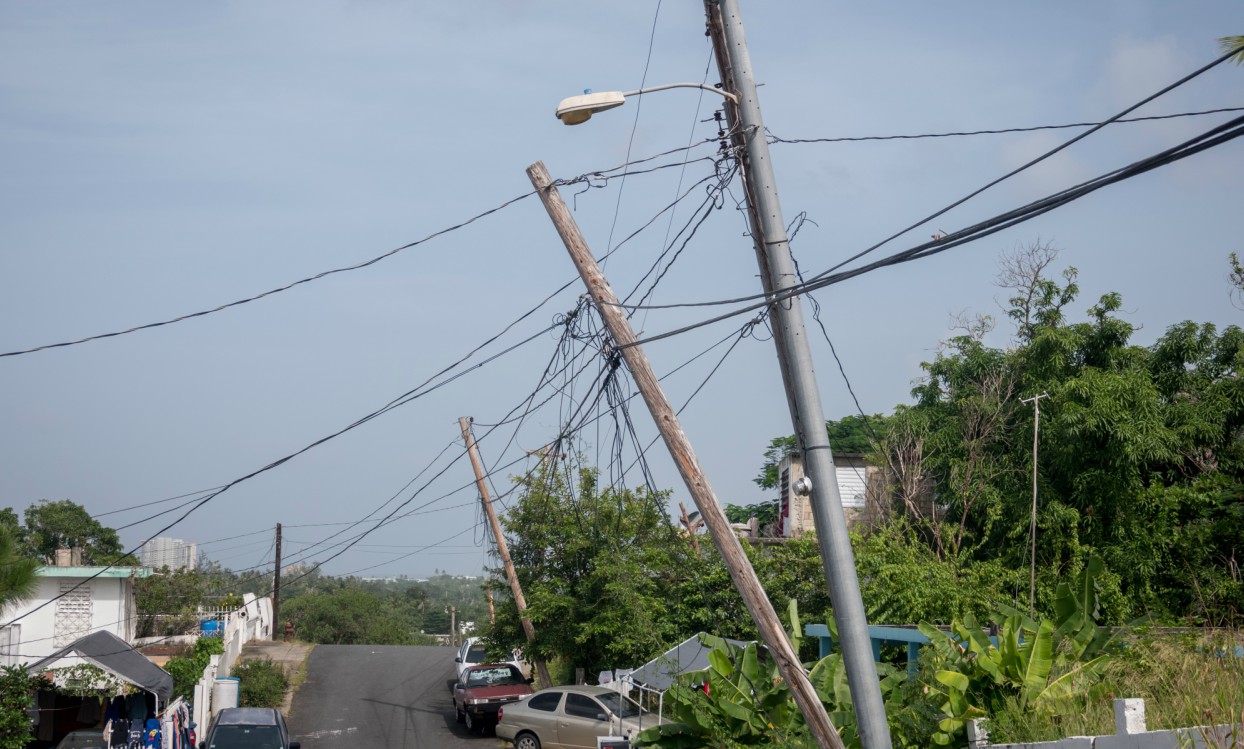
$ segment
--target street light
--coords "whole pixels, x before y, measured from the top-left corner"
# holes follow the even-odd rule
[[[625,103],[626,97],[657,91],[675,88],[697,88],[718,94],[736,104],[738,100],[735,95],[712,86],[694,83],[675,83],[624,92],[611,91],[594,93],[589,90],[583,94],[566,98],[559,103],[555,115],[566,125],[576,125],[587,121],[595,113],[618,107]]]

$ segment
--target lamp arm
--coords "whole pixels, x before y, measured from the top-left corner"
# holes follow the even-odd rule
[[[631,91],[623,92],[623,96],[629,97],[646,93],[676,88],[695,88],[718,94],[728,99],[737,106],[738,100],[737,95],[706,84],[696,83],[672,83],[644,88]]]

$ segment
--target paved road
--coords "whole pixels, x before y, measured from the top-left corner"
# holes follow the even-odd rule
[[[467,749],[495,749],[503,744],[493,737],[470,736],[456,721],[448,685],[454,674],[454,649],[443,647],[354,646],[317,645],[310,656],[306,681],[296,693],[288,720],[293,738],[301,742],[303,749]]]

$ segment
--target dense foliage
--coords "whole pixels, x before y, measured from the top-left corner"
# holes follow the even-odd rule
[[[26,508],[20,522],[17,513],[11,508],[0,509],[0,534],[6,534],[15,539],[24,556],[45,563],[51,563],[56,549],[74,547],[83,548],[82,563],[86,565],[133,564],[137,560],[125,555],[116,531],[99,523],[81,506],[68,499],[51,501],[45,499]]]
[[[423,595],[417,588],[409,588],[399,593],[373,593],[364,589],[355,581],[324,578],[314,587],[284,601],[281,608],[282,621],[292,621],[297,638],[306,642],[334,644],[389,644],[398,645],[427,644],[431,640],[420,633],[423,620]]]
[[[266,658],[245,661],[234,666],[231,674],[239,679],[239,707],[259,707],[278,708],[282,707],[285,692],[289,685],[289,679],[282,666]]]
[[[32,676],[24,666],[12,667],[0,667],[0,749],[22,749],[34,739],[30,717],[27,712],[34,704],[34,694],[37,689],[47,687],[46,681],[41,677]]]
[[[193,688],[202,677],[212,655],[224,654],[223,640],[218,637],[201,637],[196,639],[189,655],[171,658],[163,667],[174,679],[174,696],[184,696],[187,700],[193,699]]]

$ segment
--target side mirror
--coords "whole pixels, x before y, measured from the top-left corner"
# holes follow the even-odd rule
[[[454,660],[455,663],[462,663],[462,659],[460,656],[456,656]]]
[[[295,742],[290,742],[288,749],[300,749],[300,742],[294,741]]]
[[[534,683],[535,679],[534,677],[527,677],[524,681],[529,685]]]
[[[597,721],[605,721],[609,720],[608,714],[604,713],[597,713],[596,718]]]
[[[200,741],[198,745],[198,749],[206,749],[206,742],[204,741]]]
[[[463,683],[459,682],[455,682],[453,689],[458,690],[464,689]]]

